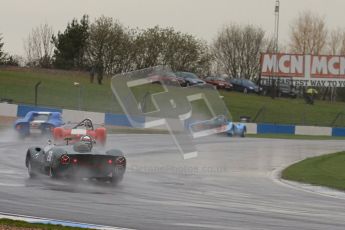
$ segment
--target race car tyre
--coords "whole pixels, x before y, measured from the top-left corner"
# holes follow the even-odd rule
[[[59,178],[58,174],[56,173],[52,167],[49,168],[48,176],[53,179],[55,179]]]
[[[99,128],[95,130],[96,135],[95,139],[101,143],[103,145],[105,145],[106,141],[106,130],[103,128]]]
[[[29,159],[27,163],[28,173],[30,178],[35,178],[37,176],[32,167],[32,163],[30,159]]]
[[[233,136],[233,132],[231,132],[233,131],[229,132],[228,131],[227,136],[232,137]]]
[[[113,174],[111,178],[110,177],[110,182],[114,185],[115,185],[122,181],[124,174],[125,168],[123,167],[115,167],[113,171]]]
[[[59,127],[55,128],[54,128],[53,132],[53,136],[54,140],[63,140],[64,136],[63,135],[63,129]]]
[[[241,137],[245,137],[246,136],[246,132],[244,130],[241,135]]]

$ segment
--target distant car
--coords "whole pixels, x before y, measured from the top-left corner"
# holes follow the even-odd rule
[[[25,162],[30,178],[33,178],[40,175],[45,175],[54,178],[63,178],[70,179],[87,178],[96,179],[100,181],[109,182],[113,184],[116,184],[122,180],[126,169],[126,159],[121,151],[116,149],[113,149],[106,151],[99,149],[98,150],[93,147],[94,141],[91,136],[83,136],[80,141],[77,142],[70,146],[67,137],[66,144],[60,145],[54,145],[50,142],[46,147],[35,146],[28,149],[26,155]]]
[[[281,97],[285,97],[296,98],[298,94],[298,93],[294,88],[293,86],[288,84],[281,83],[277,86],[276,87],[276,95],[274,96]],[[264,95],[268,95],[268,96],[272,95],[273,87],[269,85],[265,85],[264,87],[263,85],[264,91]]]
[[[233,87],[233,85],[222,78],[220,77],[207,77],[205,80],[206,83],[214,85],[218,89],[231,90]]]
[[[106,128],[102,127],[95,128],[94,125],[91,120],[87,118],[83,120],[77,124],[73,126],[70,125],[72,124],[66,124],[68,125],[62,127],[54,128],[53,133],[53,137],[56,142],[61,142],[65,140],[67,138],[69,138],[71,143],[77,142],[82,136],[87,135],[91,136],[94,139],[101,144],[104,145],[106,144],[107,135]]]
[[[14,126],[15,130],[17,130],[20,135],[20,137],[25,137],[33,134],[40,135],[51,134],[54,128],[62,126],[64,123],[62,119],[61,114],[60,112],[55,112],[35,111],[31,111],[26,114],[24,118],[21,118],[15,121]]]
[[[153,83],[160,83],[162,81],[167,84],[172,83],[174,84],[177,83],[182,86],[186,86],[186,80],[185,82],[184,78],[176,76],[173,72],[167,72],[169,73],[164,73],[164,75],[160,74],[154,74],[148,77],[149,80]]]
[[[297,96],[297,91],[293,88],[294,87],[288,84],[280,84],[278,88],[278,96],[281,97],[285,97],[296,98]]]
[[[202,85],[207,83],[206,82],[200,79],[196,74],[189,72],[175,72],[176,76],[179,77],[183,78],[185,81],[185,83],[186,81],[185,86]]]
[[[196,137],[200,136],[204,136],[208,134],[219,133],[225,133],[229,136],[236,136],[245,137],[247,130],[246,125],[242,123],[240,123],[236,124],[229,120],[223,115],[219,115],[209,120],[199,121],[192,123],[189,125],[189,129],[193,136]]]
[[[229,82],[233,85],[233,89],[237,91],[239,91],[245,93],[255,93],[259,94],[262,92],[262,88],[257,85],[253,82],[249,80],[240,78],[233,78],[232,80],[231,78]]]

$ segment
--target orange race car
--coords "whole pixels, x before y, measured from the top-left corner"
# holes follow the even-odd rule
[[[69,141],[73,143],[79,141],[81,137],[86,135],[91,136],[95,141],[101,143],[99,144],[105,145],[107,136],[105,127],[101,127],[95,128],[91,120],[87,118],[82,121],[76,125],[74,126],[66,125],[66,126],[54,128],[53,133],[53,137],[55,141],[60,142],[58,141],[63,141],[67,139],[69,139]]]

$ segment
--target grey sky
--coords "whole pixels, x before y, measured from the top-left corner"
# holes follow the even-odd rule
[[[275,0],[101,0],[97,1],[92,0],[0,0],[0,31],[4,38],[6,53],[23,55],[23,39],[28,35],[32,28],[44,23],[52,25],[55,31],[64,30],[68,22],[75,17],[80,19],[83,14],[90,14],[91,20],[102,15],[109,16],[117,19],[126,26],[144,28],[159,25],[163,27],[171,26],[180,31],[190,33],[210,42],[214,39],[217,33],[224,25],[229,23],[252,24],[260,26],[269,34],[273,34],[274,24],[274,8]],[[284,42],[288,41],[289,26],[293,19],[297,17],[299,12],[309,10],[324,16],[330,29],[345,27],[344,19],[345,0],[280,0],[281,4],[280,16],[280,39]]]

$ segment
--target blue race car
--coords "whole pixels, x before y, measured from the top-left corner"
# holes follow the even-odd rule
[[[225,133],[229,136],[238,136],[245,137],[247,129],[245,125],[242,123],[236,124],[228,120],[225,116],[221,115],[220,115],[208,120],[194,122],[189,125],[189,129],[193,136],[194,137],[198,137],[205,136],[217,133]]]
[[[242,123],[235,124],[232,122],[228,122],[228,128],[226,132],[228,136],[236,136],[245,137],[247,130],[246,125],[245,125]]]
[[[15,121],[14,126],[14,127],[18,132],[20,136],[20,137],[24,137],[28,136],[32,134],[51,134],[53,129],[56,127],[61,127],[64,123],[62,119],[61,114],[60,112],[45,112],[29,111],[24,118],[21,118]]]

